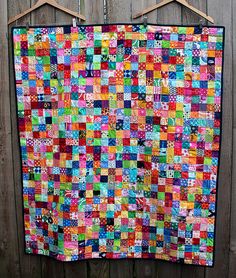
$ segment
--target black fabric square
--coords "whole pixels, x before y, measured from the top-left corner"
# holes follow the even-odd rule
[[[108,176],[101,176],[100,179],[101,182],[108,182]]]

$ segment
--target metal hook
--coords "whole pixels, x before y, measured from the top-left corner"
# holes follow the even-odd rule
[[[203,20],[201,18],[199,21],[199,29],[202,30],[203,28]]]
[[[143,18],[143,23],[144,27],[147,27],[147,15],[144,15]]]
[[[77,24],[77,18],[72,18],[72,22],[73,28],[76,28]]]
[[[29,22],[27,22],[26,25],[26,30],[29,31]]]

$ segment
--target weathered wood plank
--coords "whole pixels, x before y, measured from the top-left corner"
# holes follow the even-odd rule
[[[87,278],[87,262],[85,261],[76,261],[74,262],[67,262],[64,264],[65,274],[65,278],[79,278],[77,277],[83,278]]]
[[[106,3],[107,9],[107,13],[106,17],[108,23],[115,23],[113,22],[122,23],[126,23],[124,22],[130,23],[132,20],[132,4],[131,0],[107,0]],[[110,277],[128,277],[128,275],[130,275],[129,277],[133,277],[133,267],[134,263],[133,260],[126,261],[120,260],[111,260],[110,263]]]
[[[140,12],[144,9],[154,5],[157,3],[157,0],[138,1],[133,0],[132,1],[132,16],[139,12]],[[150,23],[156,23],[157,21],[157,11],[155,10],[146,15],[147,17],[147,22]],[[136,19],[132,19],[132,22],[137,23],[139,22],[143,23],[143,17],[140,17]]]
[[[236,231],[236,182],[236,171],[235,173],[236,165],[236,128],[234,128],[233,131],[233,154],[232,173],[232,192],[231,190],[232,195],[231,202],[232,200],[231,207],[231,227],[230,246],[230,251],[229,256],[230,254],[229,271],[229,278],[231,278],[236,277]],[[235,66],[235,59],[234,61],[234,68]]]
[[[72,24],[72,16],[69,15],[59,10],[55,10],[56,16],[56,22],[59,24]],[[57,0],[57,2],[61,5],[74,11],[79,12],[79,0]]]
[[[230,215],[231,193],[232,162],[232,82],[233,78],[232,73],[232,26],[231,9],[232,11],[231,1],[212,0],[208,0],[208,13],[213,16],[215,20],[215,24],[225,25],[226,29],[225,48],[225,54],[224,81],[223,104],[222,111],[223,109],[222,135],[220,165],[218,188],[217,214],[216,221],[216,232],[215,255],[215,264],[214,268],[207,268],[205,278],[222,277],[228,277],[229,263],[229,251],[230,229]]]
[[[232,42],[229,43],[232,43],[233,51],[233,66],[234,72],[235,74],[236,66],[236,38],[234,34],[232,37]],[[235,33],[236,27],[236,23],[235,19],[236,13],[236,2],[234,1],[232,1],[232,28],[234,33]],[[233,121],[233,125],[235,129],[236,127],[236,113],[234,110]],[[236,81],[234,77],[233,82],[233,93],[234,93],[236,86]],[[234,102],[233,104],[235,108],[236,106],[236,99],[234,96]],[[233,173],[236,170],[232,168]],[[235,227],[234,233],[236,233],[236,229]],[[236,202],[236,199],[235,200]]]
[[[0,224],[1,222],[0,235],[1,240],[0,247],[0,262],[1,276],[6,277],[21,277],[20,269],[19,246],[17,238],[17,225],[15,205],[16,199],[14,186],[13,167],[12,140],[11,127],[11,114],[10,103],[9,80],[9,76],[8,72],[9,64],[8,58],[10,54],[8,50],[8,43],[7,36],[8,32],[7,25],[8,18],[7,7],[7,0],[1,1],[0,14],[0,37],[1,41],[0,46],[0,54],[1,52],[0,61],[0,170],[0,185],[1,183],[0,192]]]
[[[64,277],[66,278],[70,278],[77,277],[86,278],[87,276],[87,266],[85,261],[78,261],[74,262],[68,262],[63,265],[64,267]],[[72,23],[72,17],[69,15],[65,13],[58,10],[55,10],[55,15],[56,19],[55,20],[56,24],[67,24],[71,25]],[[80,12],[80,4],[79,0],[58,0],[59,1],[57,2],[65,7],[77,12]]]
[[[140,259],[136,260],[135,259],[134,268],[134,273],[135,277],[140,278],[157,278],[159,277],[158,272],[158,261],[154,260],[145,260]]]
[[[46,25],[55,24],[56,20],[56,16],[55,9],[47,5],[42,7],[41,7],[37,10],[31,14],[31,21],[33,25]],[[43,256],[39,259],[41,259],[41,274],[42,278],[50,277],[54,277],[55,274],[58,274],[55,276],[62,278],[64,278],[64,269],[63,264],[58,262],[53,259]],[[30,0],[32,1],[31,5],[36,4],[37,0]]]
[[[171,3],[167,5],[158,9],[157,12],[157,23],[162,24],[181,24],[182,9],[181,6],[176,3]],[[159,0],[158,2],[160,2]]]
[[[114,261],[110,262],[110,276],[108,277],[115,278],[127,278],[134,277],[133,268],[133,260],[124,259],[123,261],[123,259],[119,261]]]
[[[181,265],[176,263],[172,263],[164,261],[157,261],[157,274],[156,278],[167,278],[165,277],[172,278],[180,278],[181,276]]]
[[[157,271],[158,273],[157,265],[157,261],[153,260],[135,260],[134,263],[134,271],[135,277],[146,277],[144,278],[151,277],[155,277],[157,278]],[[136,14],[144,9],[149,7],[157,3],[157,1],[156,0],[138,1],[133,0],[132,3],[132,15]],[[150,23],[156,23],[157,21],[157,11],[155,10],[146,15],[147,17],[147,22]],[[139,22],[143,23],[143,17],[141,17],[137,19],[132,19],[134,23]]]
[[[234,109],[233,122],[233,127],[234,125],[233,134],[233,153],[232,174],[232,189],[231,194],[232,192],[231,203],[231,227],[230,246],[230,251],[229,256],[230,254],[229,271],[229,278],[234,277],[236,277],[236,223],[236,169],[236,116],[236,112]],[[233,71],[235,74],[236,68],[236,40],[235,36],[232,36],[233,58]],[[235,23],[234,18],[236,15],[236,5],[235,1],[232,2],[233,8],[232,6],[233,16],[233,27],[234,31],[233,32],[235,31]],[[233,93],[234,93],[236,86],[236,81],[234,77],[233,79]],[[236,99],[234,96],[234,107],[236,107]]]
[[[113,23],[130,23],[132,20],[131,9],[132,11],[132,5],[131,0],[107,0],[107,18],[108,22]]]
[[[88,277],[91,278],[109,278],[110,276],[109,277],[110,270],[110,266],[108,261],[104,259],[96,259],[92,261],[89,261],[88,264]]]
[[[135,277],[139,278],[143,277],[147,278],[150,277],[157,277],[157,262],[154,260],[135,260],[134,263],[134,273]],[[146,8],[147,8],[157,3],[157,1],[155,0],[140,1],[136,1],[132,0],[132,16]],[[157,11],[152,11],[146,15],[147,17],[147,22],[150,23],[156,23],[157,19]],[[144,19],[145,18],[141,17],[137,19],[132,19],[132,21],[136,23],[137,22],[143,23]]]
[[[185,265],[181,267],[181,278],[190,278],[188,277],[195,278],[204,278],[205,276],[205,268],[203,267],[189,265]]]
[[[88,0],[90,1],[81,0],[80,3],[80,12],[85,15],[86,19],[86,20],[85,24],[100,23],[102,24],[104,22],[103,5],[103,0],[96,1]],[[87,263],[87,274],[89,278],[92,277],[109,277],[109,270],[110,268],[109,261],[105,260],[88,260]]]
[[[59,261],[54,260],[56,259],[45,257],[43,257],[42,260],[42,278],[52,278],[54,277],[65,278],[64,263]]]
[[[16,1],[9,0],[8,3],[8,19],[21,13],[25,10],[29,8],[31,4],[31,0],[27,0],[23,1],[21,0],[16,2]],[[29,13],[28,15],[27,15],[16,21],[12,24],[11,23],[10,27],[15,26],[24,25],[28,22],[30,22],[31,16]]]
[[[191,10],[184,7],[182,9],[182,23],[185,24],[199,24],[201,19],[202,24],[206,24],[206,20],[203,18],[199,16],[193,12]],[[188,0],[188,3],[200,10],[206,13],[207,11],[207,1],[205,0]]]
[[[17,129],[16,104],[14,73],[13,62],[11,53],[13,48],[11,37],[11,27],[14,25],[24,25],[30,21],[31,15],[24,16],[25,17],[10,25],[9,32],[9,49],[10,79],[10,89],[11,111],[12,143],[12,151],[14,154],[12,169],[11,173],[12,172],[14,176],[14,183],[16,203],[15,204],[15,211],[17,222],[17,231],[19,248],[20,268],[22,277],[32,277],[33,272],[35,277],[36,278],[41,277],[41,273],[40,269],[41,263],[40,258],[33,256],[25,254],[24,233],[23,207],[22,192],[22,186],[21,161],[19,149],[18,133]],[[24,1],[18,1],[8,0],[8,16],[9,18],[14,16],[31,6],[30,0]]]
[[[31,21],[33,25],[38,25],[36,24],[43,25],[47,25],[54,24],[55,22],[55,9],[52,7],[48,5],[46,5],[41,7],[35,11],[31,13]],[[36,0],[31,0],[31,5],[35,4],[38,1]]]
[[[191,278],[204,278],[205,273],[205,269],[204,268],[200,268],[197,266],[192,266],[184,265],[182,266],[181,267],[181,278],[186,278],[191,276]],[[199,23],[201,18],[194,13],[190,10],[185,8],[183,8],[182,11],[182,23],[185,24],[189,25],[197,23],[198,24]],[[189,0],[188,3],[199,9],[204,12],[206,12],[207,8],[207,5],[205,0]],[[202,22],[203,24],[206,23],[204,19]]]
[[[87,1],[81,0],[80,8],[80,12],[86,17],[86,21],[85,24],[103,24],[104,22],[104,0],[95,0],[97,1],[89,0],[85,0]]]

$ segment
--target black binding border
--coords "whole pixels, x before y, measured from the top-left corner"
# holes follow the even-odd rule
[[[218,161],[216,183],[216,191],[215,214],[214,233],[213,258],[212,265],[204,265],[190,264],[182,262],[183,261],[177,262],[179,261],[174,262],[162,259],[156,258],[128,258],[130,257],[122,258],[90,258],[78,259],[74,261],[63,261],[49,255],[29,253],[26,252],[26,248],[25,225],[23,220],[24,249],[24,253],[25,255],[45,257],[51,260],[55,260],[59,262],[66,263],[85,261],[85,262],[89,261],[104,260],[110,261],[119,260],[137,260],[160,261],[165,262],[167,266],[169,263],[184,266],[195,266],[201,268],[214,268],[215,264],[216,256],[216,238],[217,232],[216,228],[217,224],[218,204],[219,200],[218,194],[219,190],[219,177],[221,161],[222,137],[223,106],[224,84],[224,78],[225,56],[225,30],[225,26],[221,25],[205,25],[193,24],[162,24],[148,23],[146,24],[151,26],[182,27],[217,28],[223,28],[223,37],[222,60],[221,85],[221,94],[220,127],[219,152]],[[30,26],[23,25],[15,26],[11,27],[11,53],[13,62],[12,67],[13,68],[9,67],[9,75],[13,69],[14,75],[14,89],[15,87],[14,100],[16,104],[17,104],[16,84],[16,80],[15,63],[13,33],[14,29],[37,28],[45,28],[68,27],[73,27],[73,24],[53,24],[51,25],[28,25]],[[22,153],[21,149],[18,116],[18,104],[16,106],[15,113],[17,130],[18,136],[18,144],[20,157],[21,185],[22,194],[21,198],[22,210],[22,218],[24,221],[24,211],[23,188],[22,158]],[[145,24],[143,22],[137,23],[129,23],[112,23],[90,24],[76,24],[77,27],[99,26],[124,25],[130,25],[134,26],[143,25]]]

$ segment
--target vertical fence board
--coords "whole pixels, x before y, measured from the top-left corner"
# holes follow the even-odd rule
[[[132,11],[132,6],[131,0],[107,0],[107,16],[108,22],[113,23],[117,22],[118,23],[130,23],[132,20],[131,9]]]
[[[220,166],[218,188],[217,214],[216,221],[216,231],[215,254],[215,264],[214,268],[206,268],[206,278],[221,277],[228,277],[229,263],[229,247],[230,225],[230,207],[231,195],[232,147],[232,82],[233,78],[232,73],[232,35],[231,8],[232,10],[231,0],[222,1],[220,0],[208,0],[208,11],[210,15],[214,17],[216,25],[225,25],[226,29],[225,45],[224,72],[223,104],[222,111],[223,109],[222,134]]]
[[[158,273],[158,262],[155,260],[145,260],[140,259],[136,260],[135,261],[134,269],[135,277],[140,278],[156,278],[160,277]]]
[[[9,62],[8,58],[9,54],[7,36],[8,32],[7,25],[7,0],[1,1],[0,14],[0,37],[1,41],[0,46],[0,107],[0,171],[0,179],[1,183],[0,192],[0,224],[1,222],[0,235],[1,240],[0,247],[0,263],[1,275],[4,277],[21,277],[20,271],[19,250],[17,235],[17,224],[15,210],[15,198],[14,179],[12,174],[13,162],[12,150],[11,123],[10,102],[9,79],[8,70],[9,66]]]
[[[10,25],[9,30],[9,53],[10,73],[9,77],[10,81],[10,88],[11,110],[12,148],[14,155],[13,163],[11,172],[14,178],[15,196],[16,200],[15,207],[15,213],[17,220],[17,233],[19,248],[20,265],[21,273],[21,277],[27,278],[32,276],[33,272],[35,278],[41,277],[41,273],[40,269],[41,263],[40,258],[32,255],[26,255],[24,251],[25,247],[24,240],[24,228],[23,211],[22,184],[21,161],[19,147],[18,133],[17,129],[16,104],[16,100],[13,63],[12,55],[13,47],[11,37],[11,26],[25,25],[28,21],[30,24],[31,15],[27,15]],[[29,8],[30,8],[31,4],[30,0],[24,1],[18,1],[8,0],[8,14],[9,18],[16,15]]]
[[[202,23],[202,24],[206,24],[207,22],[205,19],[192,12],[192,11],[184,7],[183,6],[182,13],[182,20],[183,24],[196,24],[200,23],[200,19]],[[207,1],[205,0],[188,0],[188,3],[200,10],[206,13],[207,13]]]
[[[236,277],[236,223],[236,110],[234,110],[233,121],[233,128],[234,126],[233,133],[233,153],[232,174],[232,184],[231,211],[231,227],[230,248],[230,257],[229,274],[229,278],[231,278]],[[236,71],[236,40],[235,35],[232,36],[233,52],[233,77]],[[234,16],[236,16],[236,5],[235,1],[232,1],[232,6],[233,4],[232,11],[233,11],[232,18],[232,34],[235,34],[236,28],[236,22]],[[234,93],[236,86],[236,81],[234,77],[233,86],[233,90],[232,90]],[[233,95],[233,99],[234,107],[236,107],[236,99],[235,95]]]
[[[106,1],[107,7],[107,13],[106,18],[108,23],[112,23],[116,22],[119,23],[126,23],[124,22],[130,23],[132,19],[132,13],[131,15],[132,8],[132,4],[131,0],[108,0]],[[134,262],[131,260],[118,260],[116,261],[110,261],[110,277],[133,277],[133,266]]]
[[[91,278],[106,278],[110,277],[109,274],[110,270],[108,269],[110,268],[109,261],[105,259],[96,259],[93,261],[89,261],[88,266],[88,277]]]
[[[77,261],[73,262],[70,262],[64,263],[65,274],[65,278],[87,278],[87,266],[86,261]]]
[[[78,261],[74,262],[64,263],[64,272],[65,278],[73,278],[77,277],[86,278],[87,276],[87,268],[86,261]],[[61,11],[57,10],[55,11],[56,15],[56,24],[67,24],[71,25],[72,23],[72,16],[69,15]],[[59,0],[58,3],[63,6],[77,12],[79,12],[80,4],[79,0]]]
[[[176,3],[171,3],[157,10],[157,23],[162,24],[181,24],[181,15],[182,9],[180,5]],[[160,0],[158,2],[159,4]]]
[[[173,263],[157,260],[157,278],[167,278],[165,277],[172,278],[180,278],[181,276],[181,265],[177,264],[178,263]],[[168,277],[167,275],[168,272]]]
[[[81,13],[86,16],[86,20],[85,24],[103,24],[104,22],[104,0],[95,0],[97,1],[91,0],[81,0]]]
[[[157,261],[153,260],[135,260],[134,265],[134,271],[135,277],[140,278],[152,278],[157,277]],[[133,0],[132,3],[132,16],[146,8],[147,8],[156,4],[158,2],[155,0],[146,0],[137,1]],[[147,14],[146,13],[148,23],[156,23],[157,19],[157,11],[155,10],[151,12]],[[134,23],[138,22],[143,23],[144,16],[143,18],[143,16],[136,19],[131,19]]]
[[[63,264],[57,262],[53,259],[49,258],[45,256],[41,256],[41,273],[42,278],[50,277],[54,277],[55,274],[61,278],[65,277],[64,276],[64,271]],[[47,5],[42,7],[41,7],[35,11],[31,14],[31,21],[33,25],[44,25],[55,24],[55,9]],[[38,0],[31,0],[31,5],[35,4]]]
[[[232,196],[231,201],[232,199],[231,219],[231,229],[230,248],[230,255],[229,276],[227,277],[231,278],[236,277],[236,233],[235,235],[236,227],[236,204],[235,206],[236,198],[236,175],[235,171],[236,167],[236,128],[234,128],[233,131],[233,159],[232,168],[233,172],[232,185]]]
[[[139,278],[143,277],[147,278],[148,277],[157,277],[157,262],[154,260],[135,260],[134,265],[135,277]],[[157,2],[156,0],[138,1],[133,0],[132,3],[132,16],[146,8],[147,8],[156,4]],[[150,13],[146,14],[148,23],[156,23],[157,19],[157,11],[155,10]],[[133,19],[133,22],[138,22],[143,23],[143,16],[136,19]]]
[[[31,13],[31,23],[34,25],[45,25],[54,24],[55,22],[55,12],[54,8],[48,5],[44,5],[46,6],[43,6]],[[37,1],[38,0],[31,0],[31,5],[34,5]]]
[[[0,162],[3,170],[0,174],[1,188],[0,221],[5,225],[4,229],[0,229],[1,240],[0,251],[0,267],[2,277],[31,277],[36,278],[43,277],[57,277],[61,278],[78,277],[136,277],[171,277],[175,278],[184,277],[203,278],[205,269],[191,266],[182,266],[166,262],[141,260],[94,261],[66,263],[61,263],[49,258],[24,254],[22,204],[22,190],[20,160],[16,119],[15,113],[16,109],[16,103],[14,85],[12,60],[5,47],[4,38],[6,31],[6,11],[9,10],[9,17],[18,14],[37,1],[31,0],[8,1],[2,0],[0,10],[0,35],[2,43],[0,49],[2,54],[0,72],[1,77],[0,100]],[[215,267],[205,270],[205,278],[235,277],[236,273],[235,261],[236,257],[236,239],[235,232],[236,228],[235,215],[236,186],[233,182],[232,194],[231,225],[231,243],[230,240],[230,198],[231,174],[234,170],[231,162],[232,154],[232,82],[233,78],[232,61],[235,69],[235,58],[232,60],[232,39],[236,42],[232,34],[231,10],[233,2],[235,12],[236,4],[231,0],[222,1],[218,0],[188,0],[190,4],[204,11],[208,8],[209,14],[215,18],[217,24],[226,26],[225,64],[224,75],[223,128],[222,134],[221,163],[219,180],[218,201],[216,243],[216,256]],[[131,22],[133,14],[156,3],[156,0],[107,0],[107,16],[108,22]],[[187,24],[198,23],[200,18],[188,10],[173,3],[158,10],[148,14],[148,22],[152,23],[177,24]],[[61,4],[84,14],[87,18],[86,23],[103,23],[103,0],[82,0],[79,6],[79,0],[56,0]],[[34,24],[52,24],[56,22],[60,24],[71,23],[71,17],[46,5],[33,13],[17,21],[17,25],[23,25],[27,22]],[[10,70],[10,95],[8,89],[8,82],[6,72],[7,65],[6,56],[9,56]],[[142,17],[132,22],[143,22]],[[236,143],[234,139],[234,160],[235,156]],[[9,38],[9,50],[13,46]],[[14,161],[12,162],[12,153],[14,153]],[[13,173],[7,177],[6,173]],[[229,242],[231,251],[229,256]],[[9,113],[11,104],[11,116]],[[233,118],[236,120],[236,112]],[[233,137],[236,138],[236,130]]]
[[[59,24],[63,25],[64,24],[72,24],[72,16],[65,13],[59,10],[55,10],[56,16],[56,23]],[[62,5],[62,6],[67,8],[73,11],[78,12],[79,12],[79,0],[57,0],[58,4]]]
[[[181,278],[189,278],[187,277],[196,278],[204,278],[205,274],[205,270],[204,268],[200,268],[197,266],[187,266],[183,265],[181,268]],[[189,25],[194,24],[198,24],[200,21],[201,18],[203,24],[207,23],[206,22],[206,21],[197,15],[186,8],[183,8],[182,11],[182,23],[185,24]],[[207,5],[206,0],[190,0],[187,2],[202,11],[206,13],[207,11]]]
[[[115,261],[111,261],[110,264],[110,276],[108,277],[115,278],[129,278],[134,277],[134,273],[133,270],[134,264],[133,260],[124,259],[126,260],[121,259],[123,260]]]
[[[64,265],[65,263],[58,261],[55,260],[55,259],[47,257],[42,257],[41,262],[42,260],[42,265],[41,269],[42,273],[42,278],[55,278],[53,277],[61,278],[65,278],[64,267]]]
[[[156,4],[157,2],[157,0],[142,0],[138,1],[136,0],[132,0],[132,18],[136,13],[140,12],[146,8],[147,8]],[[151,12],[147,14],[146,13],[147,18],[147,22],[150,23],[156,23],[157,21],[157,10],[155,10]],[[143,21],[143,16],[140,17],[136,19],[132,19],[132,22],[136,23],[140,22],[141,24]]]

